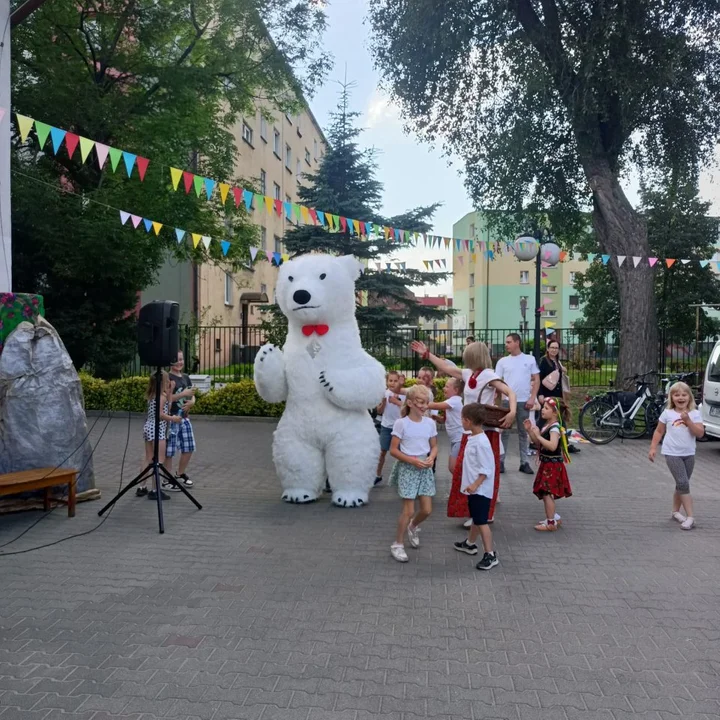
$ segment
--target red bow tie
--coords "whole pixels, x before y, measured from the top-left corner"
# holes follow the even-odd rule
[[[306,325],[302,327],[302,332],[305,336],[309,336],[316,332],[320,336],[325,335],[329,330],[329,326],[323,324],[321,325]]]

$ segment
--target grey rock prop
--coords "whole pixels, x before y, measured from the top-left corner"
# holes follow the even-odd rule
[[[89,441],[81,382],[63,343],[54,327],[40,316],[35,323],[23,322],[8,336],[0,357],[0,473],[47,467],[72,467],[82,471],[77,480],[77,494],[92,490],[95,486],[92,457],[92,447]]]

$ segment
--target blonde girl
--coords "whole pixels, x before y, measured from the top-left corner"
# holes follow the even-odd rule
[[[673,498],[671,518],[680,523],[683,530],[691,530],[694,526],[693,502],[690,493],[689,483],[694,468],[696,440],[704,435],[704,426],[690,387],[686,383],[678,382],[671,386],[666,407],[660,416],[657,427],[653,436],[648,457],[650,461],[654,462],[658,446],[662,440],[662,453],[665,457],[667,465],[675,481],[676,486]]]
[[[158,457],[161,459],[165,458],[168,432],[168,423],[180,424],[183,420],[181,416],[170,416],[169,411],[169,399],[172,389],[168,373],[162,370],[161,378],[160,405],[160,419],[158,435],[159,443]],[[146,392],[147,408],[147,414],[145,423],[143,427],[143,437],[145,444],[145,460],[146,466],[153,461],[155,432],[157,377],[154,373],[150,378]],[[151,499],[156,499],[156,489],[148,491],[147,480],[136,489],[137,496],[147,496]],[[162,496],[164,500],[171,497],[163,492]]]
[[[411,547],[419,548],[419,525],[431,515],[432,499],[436,492],[434,475],[432,469],[437,453],[437,427],[435,422],[425,415],[432,397],[431,391],[423,385],[416,385],[408,389],[400,417],[393,426],[390,454],[397,460],[390,477],[390,485],[397,487],[403,505],[398,520],[395,542],[391,546],[391,556],[399,562],[408,562],[408,557],[404,547],[404,540],[406,533]],[[419,500],[419,511],[415,511],[415,500]]]
[[[453,364],[432,354],[423,343],[416,341],[411,344],[412,349],[434,365],[439,370],[464,382],[463,397],[463,404],[479,403],[484,404],[495,404],[497,394],[506,396],[510,410],[501,425],[505,428],[511,428],[515,422],[517,403],[515,393],[494,371],[488,348],[483,342],[474,342],[467,344],[462,357],[464,368],[460,369]],[[464,433],[455,463],[447,512],[448,517],[467,518],[467,497],[460,492],[465,447],[469,435]],[[485,426],[484,430],[490,442],[495,460],[494,492],[489,513],[489,522],[493,522],[500,481],[500,433],[498,428]],[[467,521],[464,527],[470,527],[472,521]]]

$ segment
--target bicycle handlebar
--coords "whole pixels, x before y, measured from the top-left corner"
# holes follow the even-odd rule
[[[624,381],[633,380],[639,380],[639,379],[647,377],[648,375],[657,374],[657,370],[651,370],[643,374],[638,374],[624,378]]]

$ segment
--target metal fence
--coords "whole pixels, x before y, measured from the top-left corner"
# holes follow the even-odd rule
[[[266,340],[263,330],[258,326],[218,326],[200,327],[182,326],[180,336],[180,346],[184,353],[187,372],[210,375],[212,382],[224,383],[253,378],[254,357]],[[488,344],[493,358],[497,359],[505,353],[505,337],[516,329],[470,330],[423,330],[416,328],[400,328],[390,334],[381,336],[369,329],[360,329],[363,346],[387,368],[401,371],[414,378],[423,364],[419,356],[409,348],[413,339],[425,342],[434,354],[460,364],[463,350],[469,337]],[[567,366],[573,387],[581,388],[606,387],[615,380],[619,347],[619,333],[612,329],[557,329],[549,336],[558,339],[561,345],[561,360]],[[701,376],[717,338],[706,338],[696,342],[679,342],[662,334],[658,344],[656,369],[661,374],[680,372],[694,372],[698,374],[695,384],[699,384]],[[522,333],[525,352],[533,353],[533,332]],[[130,374],[148,374],[151,368],[143,368],[137,359],[128,370]],[[541,348],[544,353],[546,338],[543,331]]]

